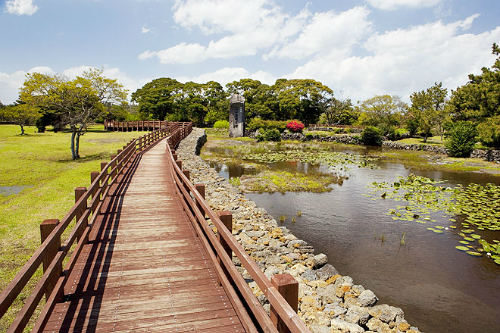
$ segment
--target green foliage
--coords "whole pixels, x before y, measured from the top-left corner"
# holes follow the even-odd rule
[[[279,130],[272,128],[274,129],[262,129],[260,130],[258,135],[257,136],[257,141],[269,141],[280,142],[281,140],[281,134]]]
[[[446,147],[449,151],[449,156],[456,157],[468,157],[472,151],[474,147],[475,143],[475,138],[477,134],[476,126],[472,122],[464,121],[456,122],[448,133],[448,138],[445,144]]]
[[[35,106],[30,105],[26,104],[19,104],[15,105],[11,105],[0,109],[0,117],[9,122],[20,126],[21,131],[21,135],[24,135],[24,126],[30,126],[35,124],[38,119],[42,116],[40,109]]]
[[[488,119],[482,123],[477,126],[479,139],[484,146],[500,149],[500,116],[496,116]]]
[[[227,118],[228,106],[225,100],[227,96],[222,86],[218,83],[214,81],[210,81],[205,84],[190,82],[183,84],[174,79],[168,78],[159,78],[148,83],[136,91],[132,95],[132,101],[139,103],[139,112],[144,119],[179,121],[193,121],[197,126],[202,125],[204,121],[212,123],[218,120],[222,120]]]
[[[267,120],[263,120],[259,118],[253,118],[247,125],[247,129],[254,131],[260,129],[265,129],[263,130],[272,129],[276,129],[282,132],[285,130],[288,122],[286,121]]]
[[[361,134],[361,141],[364,145],[373,146],[381,146],[382,144],[382,136],[383,134],[381,130],[376,127],[372,126],[367,126],[363,131]]]
[[[350,99],[340,100],[332,97],[330,101],[328,106],[320,117],[320,123],[329,124],[352,125],[358,120],[359,116],[359,111],[354,108]]]
[[[333,96],[333,91],[328,87],[317,81],[309,79],[295,79],[291,80],[283,79],[278,79],[271,88],[279,103],[279,111],[275,119],[283,120],[290,119],[298,119],[306,124],[316,123],[319,119],[320,114],[326,110],[328,103]]]
[[[220,129],[228,129],[230,125],[228,120],[219,120],[214,123],[213,128]]]
[[[500,115],[500,48],[497,44],[493,44],[492,53],[498,57],[491,68],[483,67],[480,75],[469,74],[469,82],[465,85],[452,92],[452,96],[449,102],[450,111],[455,120],[469,120],[477,123],[482,121],[487,118]]]
[[[103,70],[91,68],[72,80],[60,75],[51,75],[36,73],[29,73],[20,91],[20,101],[28,106],[42,110],[51,110],[48,112],[54,114],[62,126],[68,125],[72,133],[71,142],[72,159],[79,159],[79,141],[81,136],[85,134],[89,125],[105,112],[107,107],[117,104],[125,104],[127,97],[127,91],[116,80],[103,77]]]
[[[407,110],[407,106],[398,96],[383,95],[376,96],[363,102],[359,107],[361,113],[358,121],[361,125],[377,127],[382,130],[382,134],[386,134],[392,127],[396,127],[400,125],[402,121],[403,113]]]

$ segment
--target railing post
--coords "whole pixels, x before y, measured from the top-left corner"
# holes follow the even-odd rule
[[[59,236],[56,240],[49,244],[47,253],[43,260],[43,272],[45,273],[61,246],[61,240]],[[59,223],[59,219],[45,219],[40,225],[41,243],[43,243]],[[49,297],[55,285],[57,280],[62,272],[62,263],[55,268],[55,279],[54,277],[48,281],[47,288],[45,293],[46,301]]]
[[[87,188],[85,187],[77,187],[75,190],[75,204],[79,201],[82,196],[87,192]],[[75,216],[76,218],[76,222],[77,224],[81,217],[84,213],[87,208],[87,203],[85,200],[85,204],[80,207],[79,208],[76,212]],[[86,228],[88,223],[88,219],[86,219],[82,224],[82,225],[77,235],[77,242],[80,243],[81,232]]]
[[[188,180],[189,182],[190,180],[190,171],[188,170],[182,170],[183,173]],[[186,182],[184,185],[185,190],[188,192],[188,196],[189,194],[189,186]]]
[[[195,188],[203,199],[205,199],[205,184],[201,183],[199,184],[195,184]],[[201,205],[199,201],[197,200],[196,199],[196,204],[198,208],[201,212],[204,217],[205,217],[205,211],[203,210]]]
[[[182,161],[178,160],[179,161],[176,161],[177,166],[182,170]]]
[[[288,274],[280,274],[278,275],[274,275],[271,279],[272,284],[278,291],[292,308],[296,313],[298,309],[298,296],[299,286],[298,282],[294,279],[292,275]],[[275,310],[271,305],[270,317],[273,323],[276,327],[280,333],[289,333],[290,331],[279,317]]]
[[[219,216],[224,226],[228,229],[231,234],[232,232],[232,216],[231,212],[225,211],[221,211],[220,213],[219,211]],[[217,235],[218,240],[231,260],[232,260],[232,251],[230,247],[226,241],[220,236],[220,232],[218,232]],[[219,265],[222,267],[223,271],[228,278],[230,277],[230,276],[226,268],[222,265],[222,261],[218,258]]]

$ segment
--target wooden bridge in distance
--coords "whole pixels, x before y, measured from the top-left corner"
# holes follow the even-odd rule
[[[7,332],[22,332],[28,324],[34,332],[310,332],[297,315],[298,285],[290,275],[277,275],[270,282],[231,234],[231,216],[229,212],[214,213],[204,200],[204,186],[191,184],[188,171],[182,169],[182,162],[177,160],[174,147],[191,131],[191,123],[166,123],[163,127],[129,143],[109,162],[101,162],[101,172],[91,173],[91,187],[75,189],[75,205],[62,220],[46,220],[41,224],[42,244],[10,284],[0,295],[0,316],[8,313],[14,301],[32,278],[39,266],[43,266],[44,274],[30,294]],[[267,314],[231,261],[233,254],[237,256],[271,304],[271,316]],[[72,222],[74,226],[62,244],[61,236]],[[208,224],[207,218],[216,226],[217,235]],[[33,315],[38,306],[40,314]],[[46,303],[41,302],[45,294]]]

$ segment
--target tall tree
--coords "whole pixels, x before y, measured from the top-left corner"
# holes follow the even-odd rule
[[[327,101],[333,97],[333,91],[328,87],[317,81],[310,79],[294,79],[290,80],[284,79],[278,79],[272,87],[271,87],[277,97],[279,104],[279,113],[276,117],[280,120],[284,120],[297,118],[306,124],[315,123],[318,121],[320,114],[324,112],[327,104]]]
[[[362,113],[358,120],[362,125],[373,126],[380,128],[386,134],[392,129],[400,124],[404,113],[408,106],[398,96],[382,95],[377,95],[370,99],[363,101],[359,107],[359,109]]]
[[[178,103],[181,98],[183,86],[183,84],[174,79],[168,78],[158,78],[146,84],[141,88],[132,93],[132,101],[139,103],[139,112],[145,119],[162,120],[168,119],[175,120],[182,120],[180,119],[175,119],[181,116]]]
[[[278,107],[278,102],[270,86],[266,84],[262,84],[259,80],[248,79],[243,79],[226,84],[229,95],[236,94],[242,95],[245,99],[245,110],[247,119],[258,117],[266,120],[275,118]]]
[[[105,111],[106,107],[115,104],[126,103],[127,93],[117,81],[103,76],[103,70],[92,68],[72,80],[61,75],[51,75],[36,73],[28,74],[20,93],[20,100],[30,106],[55,110],[59,115],[63,124],[69,126],[71,131],[71,151],[73,160],[79,158],[80,137],[85,134],[90,124]]]
[[[36,106],[32,106],[27,104],[15,104],[0,108],[0,117],[7,121],[20,126],[21,131],[21,135],[25,134],[24,126],[29,126],[34,125],[36,120],[41,117],[40,111]]]
[[[359,115],[353,107],[353,105],[350,99],[345,99],[343,98],[339,99],[332,97],[329,102],[325,109],[324,114],[326,118],[328,124],[351,125],[358,119]]]
[[[495,62],[491,68],[483,67],[480,75],[469,74],[469,82],[465,85],[452,92],[451,100],[448,103],[450,107],[450,111],[455,121],[460,120],[468,120],[479,123],[490,117],[500,115],[500,47],[494,42],[492,49],[492,53],[497,56]]]

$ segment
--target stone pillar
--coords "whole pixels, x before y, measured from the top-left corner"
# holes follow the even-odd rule
[[[229,137],[243,137],[245,129],[245,100],[243,96],[237,95],[232,95],[230,99],[229,122],[230,123],[229,130]]]

